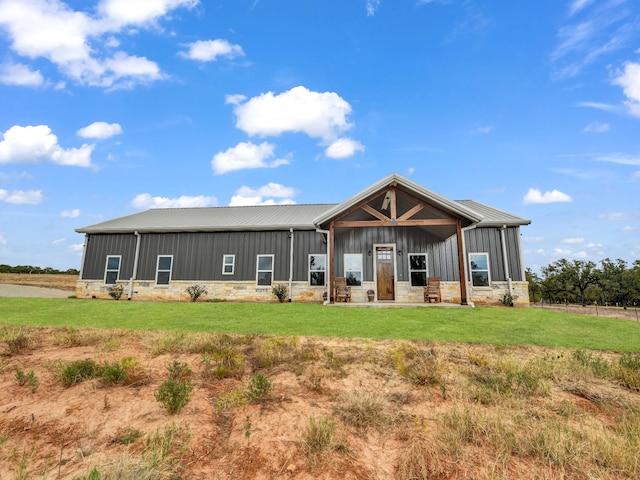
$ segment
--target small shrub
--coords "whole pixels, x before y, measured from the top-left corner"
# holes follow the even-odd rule
[[[272,292],[278,299],[280,303],[284,302],[288,295],[288,287],[284,284],[277,284],[272,287]]]
[[[193,388],[193,384],[190,380],[191,370],[185,362],[174,361],[167,365],[167,369],[169,372],[169,378],[161,384],[155,394],[156,400],[162,404],[169,414],[178,414],[182,409],[190,400],[190,394]]]
[[[74,361],[62,367],[59,372],[58,376],[64,388],[68,388],[83,381],[99,377],[101,373],[100,368],[96,363],[96,362],[90,359],[86,359],[84,360]]]
[[[106,363],[102,366],[101,373],[101,381],[103,385],[111,385],[119,383],[125,383],[129,378],[128,371],[120,362],[116,362],[111,364]]]
[[[31,370],[27,373],[20,369],[16,369],[16,380],[20,386],[28,386],[32,392],[36,392],[38,385],[39,387],[39,382],[33,370]]]
[[[124,293],[124,289],[122,285],[121,284],[117,284],[107,288],[107,293],[108,291],[109,296],[115,300],[119,300],[123,294]]]
[[[247,396],[249,400],[255,402],[260,401],[268,397],[272,390],[273,386],[271,382],[259,373],[252,376],[247,387]]]
[[[334,446],[334,433],[336,425],[335,421],[329,418],[321,417],[316,420],[314,416],[310,416],[304,433],[303,444],[307,452],[313,454],[320,454],[332,450]]]
[[[507,292],[506,291],[500,299],[500,303],[505,306],[513,307],[514,306],[514,302],[517,298],[517,296],[515,296]]]
[[[192,372],[187,363],[181,362],[175,360],[170,363],[166,367],[168,371],[170,380],[181,381],[189,379],[191,376]]]
[[[185,291],[186,291],[190,298],[191,302],[196,302],[200,297],[204,297],[207,293],[207,288],[203,285],[196,284],[186,287]]]
[[[219,379],[233,377],[241,377],[244,372],[244,355],[234,346],[225,346],[210,354],[204,353],[201,359],[205,365],[204,374],[205,377],[214,377]]]

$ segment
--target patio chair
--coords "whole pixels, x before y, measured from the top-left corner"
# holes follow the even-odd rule
[[[346,285],[346,277],[335,277],[335,294],[334,298],[337,303],[342,301],[347,302],[351,302],[351,287]]]
[[[427,281],[427,285],[424,289],[424,301],[430,303],[433,299],[437,303],[441,302],[440,284],[441,278],[439,277],[428,277]]]

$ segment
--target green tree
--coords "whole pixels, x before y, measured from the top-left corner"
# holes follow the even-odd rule
[[[574,260],[571,262],[565,259],[560,259],[541,270],[545,277],[543,284],[543,288],[549,295],[561,296],[564,294],[566,299],[570,300],[579,299],[582,306],[586,306],[586,297],[585,293],[588,287],[597,283],[600,275],[595,263],[590,261]]]

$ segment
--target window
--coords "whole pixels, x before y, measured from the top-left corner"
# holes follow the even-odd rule
[[[427,254],[409,254],[409,263],[410,285],[413,286],[427,286]]]
[[[309,284],[312,286],[325,286],[326,259],[326,255],[321,254],[319,255],[309,255]]]
[[[345,274],[347,285],[352,286],[360,286],[362,283],[362,267],[363,263],[361,254],[344,254],[344,266]]]
[[[227,254],[223,255],[223,265],[222,274],[225,275],[232,275],[234,274],[235,264],[235,255],[231,254]]]
[[[159,285],[168,285],[171,279],[172,264],[173,256],[167,256],[159,255],[158,258],[157,266],[156,283]]]
[[[273,265],[274,255],[258,255],[257,260],[257,278],[256,282],[258,286],[269,286],[272,284],[273,270]]]
[[[105,284],[116,284],[119,277],[119,272],[121,260],[121,256],[107,256],[106,266],[105,271]]]
[[[472,285],[475,287],[490,287],[490,277],[488,257],[488,253],[470,253],[469,257]]]

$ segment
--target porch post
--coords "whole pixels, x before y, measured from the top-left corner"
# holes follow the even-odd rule
[[[331,303],[335,289],[335,261],[334,263],[335,255],[335,239],[334,241],[335,234],[334,221],[332,220],[330,224],[329,231],[329,237],[328,241],[330,246],[329,258],[330,272],[329,276],[330,288],[329,298],[327,300]]]
[[[467,284],[465,264],[465,254],[463,246],[463,239],[462,237],[463,233],[461,227],[461,223],[460,219],[456,219],[456,231],[458,250],[459,275],[460,279],[461,305],[467,305]]]

